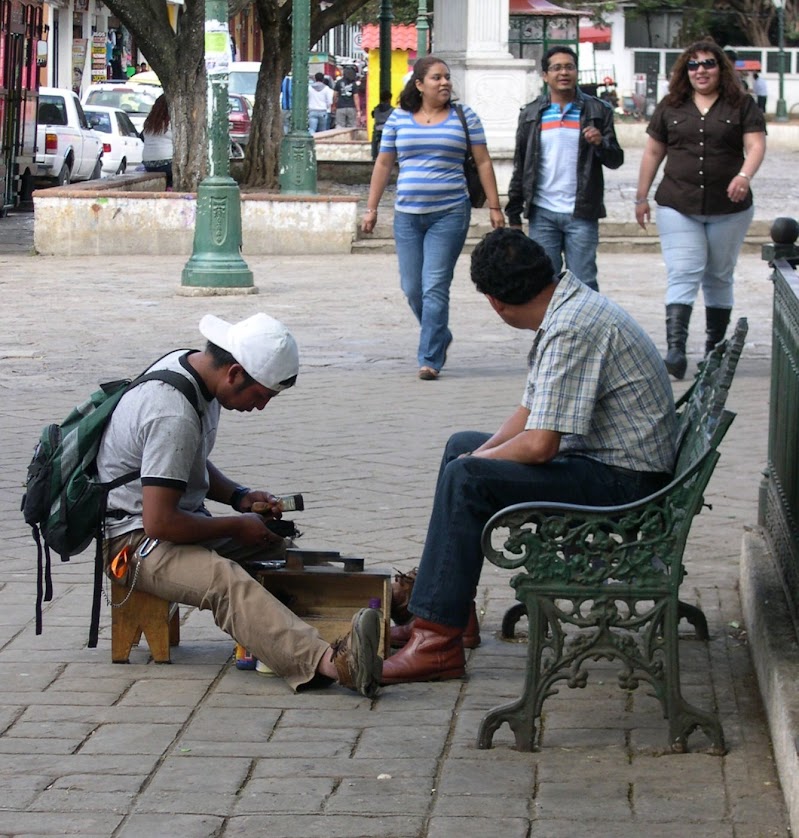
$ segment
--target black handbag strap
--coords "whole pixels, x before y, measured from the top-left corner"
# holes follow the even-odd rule
[[[469,131],[462,106],[457,104],[454,106],[464,130],[466,142],[466,157],[468,158],[472,156],[472,150]]]

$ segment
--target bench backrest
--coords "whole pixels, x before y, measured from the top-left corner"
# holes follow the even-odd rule
[[[731,337],[725,342],[720,344],[709,354],[692,387],[678,403],[680,408],[677,439],[677,456],[674,472],[677,477],[689,470],[704,454],[708,449],[716,447],[720,441],[718,437],[719,426],[735,371],[743,349],[748,329],[747,318],[739,318]]]

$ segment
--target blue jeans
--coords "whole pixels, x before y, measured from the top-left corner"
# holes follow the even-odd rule
[[[421,214],[396,211],[394,218],[394,235],[398,258],[402,290],[414,315],[421,325],[421,330],[417,356],[419,366],[427,366],[439,371],[443,367],[447,348],[453,337],[448,327],[449,295],[455,265],[464,245],[471,217],[471,204],[465,200],[453,209]]]
[[[567,213],[558,213],[536,206],[531,206],[529,220],[529,236],[542,246],[552,261],[557,275],[563,270],[563,256],[565,256],[565,266],[578,278],[594,290],[598,290],[596,256],[599,226],[598,220],[578,219]]]
[[[705,307],[733,309],[733,273],[742,244],[753,217],[754,206],[741,212],[715,216],[685,215],[669,207],[657,206],[656,217],[662,252],[667,271],[666,305],[679,304],[693,306],[701,284]]]
[[[324,110],[309,110],[309,133],[313,134],[327,129],[327,112]]]
[[[509,505],[529,501],[545,501],[602,506],[619,505],[635,501],[657,491],[667,484],[670,475],[616,469],[586,457],[575,455],[562,455],[545,464],[532,466],[509,461],[469,457],[458,459],[460,454],[476,449],[489,438],[488,434],[469,431],[454,434],[448,441],[441,463],[427,536],[409,606],[413,614],[435,623],[465,628],[479,581],[483,560],[480,540],[483,528],[493,514]]]

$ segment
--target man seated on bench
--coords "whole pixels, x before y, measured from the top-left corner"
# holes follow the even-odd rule
[[[283,324],[261,312],[233,325],[210,314],[202,318],[199,330],[208,341],[204,351],[178,350],[164,357],[152,368],[178,371],[196,388],[201,417],[179,389],[161,380],[145,382],[123,395],[103,436],[97,460],[99,477],[104,483],[139,469],[142,476],[109,492],[105,547],[107,562],[128,546],[131,565],[122,583],[166,600],[212,610],[216,624],[295,688],[334,681],[371,697],[379,686],[381,661],[377,654],[381,620],[377,609],[362,609],[353,617],[351,633],[332,647],[259,584],[238,562],[250,558],[285,554],[284,540],[269,528],[267,519],[281,517],[276,498],[268,492],[239,486],[223,474],[209,459],[215,440],[221,408],[243,412],[262,409],[282,391],[294,385],[300,364],[296,342]],[[236,514],[211,517],[204,505],[206,498],[231,505]],[[250,512],[254,502],[266,502],[273,509],[270,517]]]
[[[482,566],[481,532],[490,517],[503,508],[521,502],[541,501],[603,506],[626,504],[658,491],[671,480],[675,456],[676,418],[672,390],[663,361],[649,336],[629,314],[607,298],[587,287],[568,271],[556,277],[550,260],[541,246],[519,230],[500,229],[487,234],[472,254],[471,275],[476,287],[508,326],[536,332],[528,359],[529,371],[521,404],[493,435],[468,431],[454,434],[448,441],[440,467],[428,533],[408,607],[414,618],[404,632],[408,638],[403,648],[383,663],[383,684],[454,678],[464,675],[463,633],[470,616]]]

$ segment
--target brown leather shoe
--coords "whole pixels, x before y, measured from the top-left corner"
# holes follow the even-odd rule
[[[411,595],[418,571],[417,567],[406,574],[400,571],[397,572],[392,583],[391,589],[392,593],[391,600],[391,618],[397,626],[403,625],[410,621],[413,616],[408,610],[408,606]]]
[[[363,608],[353,616],[349,634],[332,644],[333,652],[331,660],[335,665],[338,676],[338,681],[341,685],[358,692],[371,699],[378,693],[381,680],[382,661],[378,654],[381,624],[380,612],[375,609]]]
[[[432,623],[417,617],[414,621],[410,639],[402,649],[383,662],[381,684],[390,684],[419,681],[444,680],[462,677],[465,672],[465,658],[462,640],[463,629]]]
[[[469,616],[469,620],[463,634],[463,645],[465,649],[473,649],[478,647],[481,642],[480,630],[476,607],[476,603],[472,602]],[[390,629],[390,644],[392,648],[401,648],[408,642],[415,619],[414,617],[410,622],[400,626],[392,626]]]

